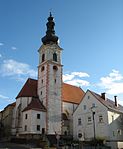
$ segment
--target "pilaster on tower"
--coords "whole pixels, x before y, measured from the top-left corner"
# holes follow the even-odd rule
[[[61,134],[61,125],[62,105],[62,99],[61,95],[62,83],[62,72],[61,55],[62,49],[59,47],[58,42],[58,38],[55,34],[55,32],[54,28],[55,24],[51,12],[46,25],[47,27],[46,35],[42,38],[42,40],[43,44],[41,46],[38,51],[39,53],[39,57],[38,76],[38,94],[39,98],[43,103],[45,106],[47,110],[46,117],[46,133],[49,134],[53,134],[57,133]]]

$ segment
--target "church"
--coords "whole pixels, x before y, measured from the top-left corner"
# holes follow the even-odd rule
[[[12,129],[11,131],[13,136],[26,137],[33,136],[37,137],[43,134],[58,134],[73,135],[73,122],[72,117],[73,113],[85,94],[81,88],[64,83],[62,79],[63,66],[61,62],[61,57],[62,49],[58,43],[58,38],[55,34],[54,28],[55,24],[52,14],[51,13],[46,24],[47,27],[46,34],[42,39],[42,44],[38,51],[39,55],[38,76],[38,80],[33,79],[28,77],[28,79],[18,94],[16,98],[16,103],[13,112]]]
[[[42,43],[38,51],[39,55],[38,74],[38,79],[28,78],[18,94],[17,93],[16,102],[15,102],[6,106],[3,111],[0,112],[0,138],[3,136],[10,136],[20,138],[24,138],[28,139],[33,138],[38,138],[42,135],[56,135],[72,136],[74,140],[86,141],[97,140],[102,139],[105,143],[105,145],[111,146],[111,149],[122,149],[123,145],[123,107],[118,102],[116,95],[113,100],[108,99],[104,93],[98,94],[92,91],[88,90],[85,92],[79,87],[68,84],[63,82],[62,78],[63,72],[63,66],[61,62],[62,56],[61,58],[62,49],[59,45],[58,40],[58,36],[56,36],[54,28],[55,26],[54,18],[50,12],[46,26],[47,27],[46,34],[42,39]]]

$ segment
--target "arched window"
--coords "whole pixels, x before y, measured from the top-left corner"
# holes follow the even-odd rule
[[[42,62],[46,61],[45,60],[45,54],[42,54]]]
[[[55,52],[53,55],[53,61],[56,61],[57,63],[57,54]]]

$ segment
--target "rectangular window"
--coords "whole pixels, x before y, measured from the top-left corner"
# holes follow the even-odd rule
[[[113,130],[112,134],[113,132],[113,136],[115,136],[115,132]]]
[[[40,114],[37,114],[37,119],[40,119]]]
[[[37,125],[37,131],[40,131],[40,125]]]
[[[45,134],[45,128],[42,128],[42,134]]]
[[[25,119],[27,119],[28,115],[26,113],[25,115]]]
[[[24,130],[27,131],[27,126],[26,124]]]
[[[83,105],[84,110],[86,110],[86,105]]]
[[[92,103],[92,107],[95,107],[95,103]]]
[[[80,117],[78,120],[78,125],[81,125],[82,124],[81,119]]]
[[[117,132],[118,135],[122,135],[122,133],[121,129],[118,129]]]
[[[103,116],[101,114],[99,117],[99,123],[102,123],[103,121]]]
[[[92,120],[90,116],[88,118],[88,122],[91,122]]]

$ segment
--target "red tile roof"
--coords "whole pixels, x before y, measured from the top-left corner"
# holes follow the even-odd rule
[[[37,80],[36,80],[29,78],[26,82],[17,96],[16,99],[20,97],[37,97]]]
[[[23,112],[26,111],[31,110],[42,111],[46,112],[46,109],[42,103],[38,98],[34,97],[33,97],[31,102],[23,111]]]
[[[65,102],[67,102],[79,104],[85,93],[81,88],[71,85],[64,83],[63,82],[62,91],[62,100]],[[16,99],[20,97],[37,97],[37,80],[36,80],[29,78],[26,82],[21,90],[17,96]]]
[[[64,83],[63,82],[62,91],[62,98],[64,102],[69,102],[79,104],[83,97],[85,93],[81,88],[71,85]]]

